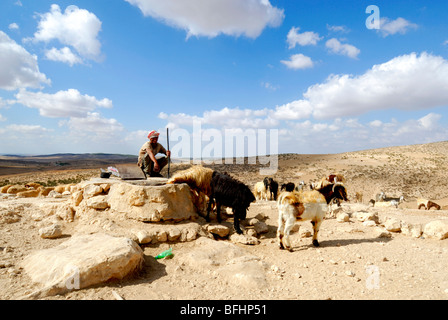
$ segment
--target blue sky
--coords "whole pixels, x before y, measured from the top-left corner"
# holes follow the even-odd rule
[[[251,0],[101,0],[90,1],[4,0],[0,6],[0,154],[92,153],[97,152],[136,154],[150,130],[157,129],[163,133],[160,140],[166,145],[165,131],[168,126],[174,134],[171,146],[181,142],[175,130],[185,130],[193,135],[193,123],[200,123],[203,129],[245,134],[250,130],[278,130],[278,144],[275,148],[280,153],[336,153],[374,148],[448,140],[448,25],[445,17],[448,7],[447,1]],[[371,17],[379,18],[379,29],[367,28],[366,21]],[[375,5],[379,11],[365,11],[369,5]]]

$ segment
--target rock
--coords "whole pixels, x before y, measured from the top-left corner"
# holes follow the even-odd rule
[[[259,244],[259,240],[256,237],[248,235],[233,233],[230,237],[230,241],[231,241],[234,243],[239,243],[247,245],[255,245]]]
[[[401,223],[399,220],[392,218],[390,218],[385,221],[384,225],[387,231],[392,232],[401,232]]]
[[[26,257],[22,263],[22,267],[34,283],[41,285],[43,288],[25,298],[37,298],[66,293],[72,290],[82,289],[114,279],[122,279],[135,271],[140,270],[144,263],[143,252],[135,242],[126,238],[118,238],[103,234],[94,234],[90,235],[80,235],[74,236],[69,240],[54,248],[38,251]]]
[[[40,194],[40,190],[38,190],[32,189],[34,190],[30,190],[19,192],[17,193],[17,197],[20,198],[35,198],[39,196]]]
[[[55,215],[60,218],[68,222],[72,222],[74,221],[75,213],[74,209],[68,204],[65,204],[58,206],[56,209]]]
[[[186,184],[177,184],[157,186],[141,186],[128,183],[118,183],[111,185],[108,198],[111,210],[124,215],[128,218],[144,222],[176,221],[175,222],[187,220],[197,216],[192,200],[191,192],[189,188]]]
[[[73,205],[76,207],[76,206],[80,206],[79,205],[84,198],[84,195],[82,191],[76,191],[74,192],[73,192],[71,197]]]
[[[357,220],[361,222],[364,222],[369,220],[374,221],[377,225],[379,222],[378,212],[359,211],[353,214],[356,216]]]
[[[345,222],[349,222],[349,215],[346,213],[342,212],[337,215],[337,221],[341,223]]]
[[[267,233],[269,230],[269,229],[266,223],[259,221],[258,222],[254,224],[254,228],[257,234]]]
[[[24,208],[19,206],[11,206],[7,204],[3,205],[4,204],[0,204],[0,225],[4,224],[8,224],[15,223],[21,220],[22,215]]]
[[[42,238],[47,239],[54,239],[58,238],[62,236],[62,228],[60,225],[56,224],[55,224],[48,227],[42,228],[39,230],[39,234]]]
[[[83,189],[83,197],[87,199],[90,198],[100,195],[103,191],[103,189],[100,185],[92,184],[88,184],[90,185],[86,185]]]
[[[438,220],[430,222],[429,223],[425,225],[424,230],[423,232],[425,237],[441,240],[448,238],[448,223],[444,221]]]
[[[423,226],[420,224],[411,224],[406,222],[402,222],[401,229],[402,234],[416,238],[418,238],[422,235],[423,231]]]
[[[228,236],[230,232],[230,228],[227,227],[223,225],[208,225],[207,230],[207,231],[220,237],[223,238]]]
[[[370,227],[375,227],[376,225],[375,221],[369,220],[363,222],[363,226]]]
[[[86,202],[86,206],[89,208],[97,210],[104,210],[110,207],[107,197],[103,195],[100,195],[89,198],[87,198]]]
[[[374,233],[375,238],[391,238],[392,236],[391,232],[388,231],[384,229],[380,228],[375,228]]]

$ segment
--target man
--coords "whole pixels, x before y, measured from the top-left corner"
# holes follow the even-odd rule
[[[158,139],[160,134],[154,130],[149,133],[148,137],[149,141],[146,142],[141,148],[139,152],[138,166],[150,177],[162,177],[160,171],[167,165],[171,152],[166,150],[159,142],[158,144]],[[156,155],[160,153],[166,155],[166,157],[160,156],[156,158]]]

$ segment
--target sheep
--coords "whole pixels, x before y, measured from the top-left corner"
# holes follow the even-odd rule
[[[267,191],[263,181],[259,182],[257,182],[254,187],[253,192],[256,198],[256,200],[261,200],[264,198],[267,202]]]
[[[277,203],[279,213],[277,235],[278,242],[280,250],[286,249],[292,252],[290,241],[290,232],[296,221],[300,221],[311,220],[314,233],[312,242],[315,247],[319,247],[318,236],[319,230],[328,208],[327,202],[325,198],[320,192],[313,190],[314,191],[289,192],[285,192],[280,195]]]
[[[281,188],[282,192],[284,190],[287,192],[291,192],[295,190],[295,184],[291,182],[284,184],[282,184]]]
[[[209,217],[212,203],[216,202],[217,218],[218,222],[221,222],[220,210],[222,205],[232,208],[234,215],[234,229],[239,234],[243,234],[238,221],[246,219],[247,210],[252,202],[256,201],[255,197],[248,186],[226,174],[223,174],[215,171],[212,175],[211,186],[211,192],[209,204],[207,210],[206,220],[209,221]]]
[[[419,210],[423,207],[425,210],[429,210],[433,207],[437,209],[435,210],[441,210],[441,206],[432,201],[420,198],[418,199],[417,200],[417,206]]]
[[[270,200],[275,199],[273,200],[277,201],[278,185],[278,183],[272,178],[265,177],[263,181],[265,185],[266,191],[267,189],[269,196],[270,194]]]

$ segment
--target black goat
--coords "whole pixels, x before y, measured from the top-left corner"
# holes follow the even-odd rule
[[[270,195],[270,199],[271,201],[273,197],[276,202],[277,200],[278,186],[279,186],[277,182],[272,178],[265,177],[263,181],[265,185],[266,190],[269,194]]]
[[[295,189],[295,184],[291,182],[290,183],[282,184],[281,189],[281,190],[285,190],[287,192],[293,192]]]
[[[346,188],[341,184],[338,183],[334,184],[330,184],[320,189],[316,189],[325,197],[328,205],[334,199],[338,199],[346,201],[349,201],[347,197],[347,193]]]
[[[252,202],[256,200],[249,187],[243,183],[234,179],[229,175],[220,173],[215,171],[212,176],[211,183],[211,194],[209,204],[208,204],[206,220],[209,221],[209,217],[211,209],[212,203],[216,202],[217,218],[218,222],[221,222],[220,209],[221,211],[221,205],[232,208],[234,216],[234,229],[239,234],[243,234],[238,221],[246,219],[247,210]]]

